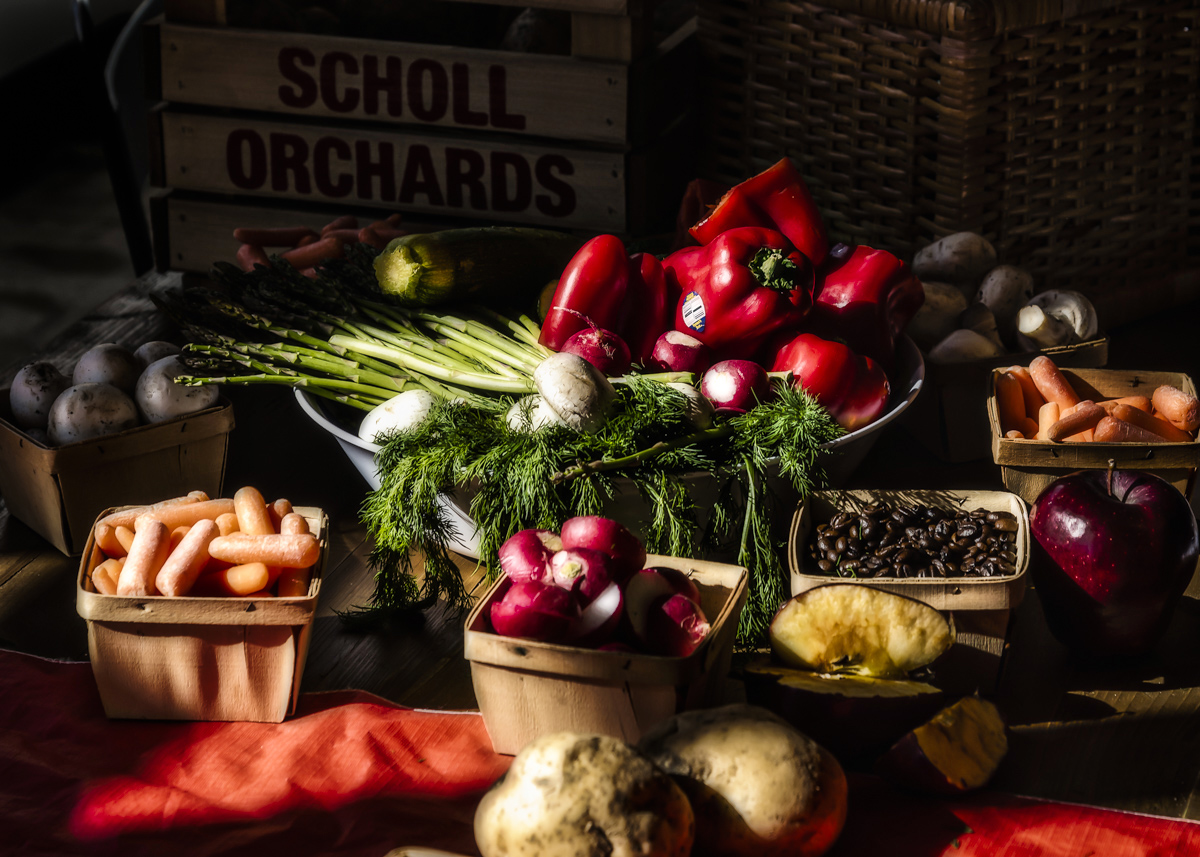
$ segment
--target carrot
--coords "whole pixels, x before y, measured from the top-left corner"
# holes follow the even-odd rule
[[[351,215],[345,215],[335,219],[324,226],[321,231],[321,235],[325,236],[331,231],[338,229],[357,228],[358,224],[357,218]]]
[[[1193,396],[1171,385],[1159,385],[1152,394],[1152,403],[1155,411],[1177,428],[1189,432],[1193,432],[1200,427],[1200,400]]]
[[[346,228],[332,229],[327,231],[322,234],[322,239],[331,238],[335,238],[340,241],[351,244],[360,242],[360,230],[356,227],[352,228]]]
[[[1081,403],[1068,414],[1062,417],[1047,429],[1047,439],[1053,442],[1060,442],[1094,428],[1107,414],[1103,408],[1090,401],[1086,401]]]
[[[1058,404],[1061,410],[1078,404],[1080,399],[1068,381],[1051,359],[1042,354],[1031,361],[1028,370],[1035,385],[1040,394],[1048,401],[1053,401]]]
[[[276,530],[271,520],[263,495],[255,488],[251,486],[244,486],[236,491],[233,499],[234,509],[237,516],[239,532],[251,535],[261,535],[274,534]]]
[[[302,515],[295,512],[291,512],[282,518],[279,531],[282,534],[295,535],[310,534],[311,530],[306,518]]]
[[[96,544],[108,558],[127,556],[127,550],[116,537],[115,527],[97,521],[94,530],[94,539]]]
[[[359,242],[367,244],[380,250],[384,249],[388,242],[384,240],[374,226],[367,226],[359,230],[357,238]]]
[[[1006,372],[996,376],[994,382],[995,397],[1001,432],[1005,434],[1013,430],[1019,430],[1027,415],[1020,384],[1016,377]]]
[[[266,565],[260,562],[252,562],[232,566],[206,574],[198,578],[193,588],[193,594],[200,595],[245,596],[264,589],[268,579],[268,570]]]
[[[172,529],[170,537],[170,551],[173,552],[175,550],[191,528],[190,526],[180,526]]]
[[[1046,440],[1049,427],[1059,419],[1060,411],[1058,404],[1055,402],[1048,402],[1040,407],[1038,414],[1038,420],[1039,428],[1036,436],[1038,440]]]
[[[141,526],[143,521],[157,521],[165,524],[171,528],[178,526],[195,524],[198,520],[209,519],[215,520],[219,515],[234,511],[234,500],[226,498],[217,499],[157,509],[146,513],[137,518],[134,525],[136,531]]]
[[[315,279],[318,277],[318,273],[315,267],[310,266],[305,268],[300,269],[300,273],[304,276],[310,279]]]
[[[274,528],[273,532],[283,532],[280,528],[282,520],[289,514],[293,513],[293,508],[289,500],[285,499],[278,499],[268,506],[268,511]]]
[[[117,585],[121,568],[123,564],[123,558],[109,558],[92,569],[91,578],[94,587],[98,593],[106,595],[117,595]]]
[[[164,596],[175,597],[187,594],[209,561],[208,547],[210,542],[221,533],[215,521],[206,519],[198,522],[190,528],[183,539],[167,558],[155,577],[155,587]]]
[[[114,536],[123,549],[125,555],[128,555],[131,546],[135,535],[134,530],[125,526],[117,526],[113,528],[114,530]]]
[[[308,595],[311,567],[283,569],[276,582],[276,592],[279,597],[302,597]],[[310,533],[310,527],[303,515],[294,512],[285,516],[281,522],[280,529],[281,534],[301,535]]]
[[[215,520],[220,530],[220,535],[227,535],[239,531],[237,516],[235,512],[230,512],[224,514],[218,515]]]
[[[302,247],[315,242],[315,241],[319,240],[319,236],[314,233],[305,236],[295,243],[295,247]]]
[[[315,535],[287,535],[283,534],[255,535],[236,533],[214,539],[209,548],[210,555],[217,559],[237,564],[255,562],[292,568],[299,568],[313,565],[319,559],[320,547]]]
[[[1124,404],[1118,404],[1110,411],[1110,415],[1129,423],[1152,432],[1159,436],[1159,442],[1189,442],[1193,440],[1190,434],[1176,427],[1165,420]]]
[[[1097,442],[1110,442],[1121,443],[1125,442],[1140,443],[1161,443],[1162,439],[1159,435],[1115,417],[1106,415],[1096,427],[1094,439]]]
[[[1142,411],[1148,414],[1152,412],[1152,404],[1150,398],[1143,396],[1129,396],[1115,399],[1106,400],[1098,403],[1111,415],[1114,408],[1118,405],[1125,405]]]
[[[293,247],[306,237],[317,237],[316,231],[306,226],[290,227],[248,228],[240,227],[233,230],[234,239],[245,244],[257,245],[261,247]]]
[[[1026,417],[1022,422],[1020,429],[1021,432],[1026,439],[1036,439],[1039,429],[1039,425],[1037,421],[1030,417]]]
[[[270,262],[265,252],[262,247],[256,244],[244,243],[239,248],[236,254],[236,258],[239,265],[244,271],[253,272],[257,264],[266,267],[270,267]]]
[[[170,530],[166,524],[160,521],[150,519],[137,529],[127,558],[122,568],[118,582],[117,595],[139,597],[157,594],[154,587],[155,577],[165,561],[169,547]]]
[[[298,247],[283,253],[282,257],[298,269],[308,268],[330,258],[341,258],[344,253],[344,245],[341,240],[333,236],[329,236],[302,247]]]
[[[1024,400],[1026,413],[1032,418],[1039,410],[1046,400],[1038,390],[1027,368],[1017,365],[1007,368],[1006,372],[1014,376],[1020,383]]]
[[[1005,439],[1027,439],[1022,431],[1015,429],[1005,432]]]
[[[115,527],[122,526],[133,528],[135,521],[141,514],[176,505],[189,504],[207,501],[209,497],[203,492],[192,492],[187,495],[162,501],[153,505],[137,506],[111,513],[96,523]]]

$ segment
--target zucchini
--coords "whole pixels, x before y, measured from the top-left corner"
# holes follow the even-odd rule
[[[392,240],[375,261],[376,278],[381,289],[406,305],[423,306],[462,300],[519,304],[532,301],[549,280],[558,278],[584,240],[558,231],[521,227],[472,227],[406,235]]]

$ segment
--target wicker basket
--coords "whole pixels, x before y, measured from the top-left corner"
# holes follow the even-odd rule
[[[959,230],[979,231],[995,243],[1000,257],[1030,269],[1042,288],[1076,288],[1125,315],[1132,286],[1163,281],[1171,303],[1200,294],[1200,277],[1190,276],[1182,289],[1177,274],[1200,267],[1200,157],[1197,152],[1200,93],[1200,0],[1128,3],[1117,0],[982,0],[960,3],[931,0],[832,0],[824,4],[770,0],[699,0],[700,40],[709,79],[703,173],[730,184],[761,170],[786,153],[810,183],[834,239],[883,247],[905,258],[934,239]]]

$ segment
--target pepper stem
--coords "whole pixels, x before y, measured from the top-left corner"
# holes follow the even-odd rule
[[[748,265],[749,270],[760,285],[782,293],[792,292],[799,284],[799,279],[802,272],[796,262],[784,255],[781,249],[760,248]]]

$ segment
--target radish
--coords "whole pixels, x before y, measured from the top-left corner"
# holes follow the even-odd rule
[[[570,592],[555,586],[531,581],[513,582],[502,599],[491,604],[490,617],[492,626],[497,634],[512,637],[521,637],[548,642],[563,640],[569,635],[580,614],[578,602]]]
[[[508,538],[499,549],[499,566],[506,576],[515,582],[534,582],[545,583],[550,582],[550,560],[563,547],[559,535],[548,530],[530,528],[519,531]]]
[[[611,582],[604,590],[600,592],[582,612],[571,633],[569,640],[573,645],[591,647],[612,645],[611,638],[618,627],[623,614],[624,599],[621,587]]]
[[[608,377],[617,377],[625,375],[631,367],[631,355],[629,347],[619,335],[592,325],[571,335],[561,348],[560,353],[571,353],[583,358]]]
[[[641,540],[616,520],[598,516],[576,516],[565,521],[561,528],[560,534],[563,549],[586,548],[602,552],[615,561],[611,572],[618,583],[624,584],[631,576],[645,565],[646,552]]]
[[[669,330],[660,335],[647,362],[649,368],[655,371],[688,372],[700,375],[712,365],[712,351],[705,343],[690,335],[679,331]]]
[[[741,414],[747,412],[768,399],[770,394],[770,381],[766,370],[760,365],[751,361],[734,359],[719,362],[707,370],[701,380],[701,392],[713,405],[718,412]]]
[[[550,560],[550,571],[554,583],[562,588],[578,592],[584,604],[588,604],[604,590],[616,582],[615,577],[620,564],[601,551],[587,548],[564,548],[553,555]]]
[[[684,571],[668,567],[652,567],[639,570],[627,583],[625,589],[625,615],[634,639],[646,639],[650,614],[656,609],[656,605],[675,595],[681,595],[699,605],[701,592],[695,582]]]
[[[645,628],[639,639],[650,652],[668,656],[685,657],[693,652],[710,632],[710,625],[699,604],[682,594],[676,594],[668,597],[656,599],[647,611]]]

